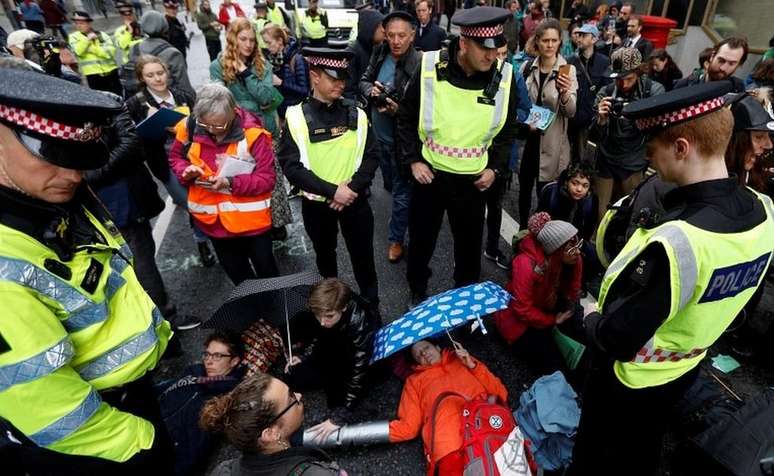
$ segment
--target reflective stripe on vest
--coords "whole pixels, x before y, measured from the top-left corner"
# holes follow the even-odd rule
[[[699,348],[693,349],[688,352],[678,352],[655,348],[654,338],[651,338],[638,352],[631,362],[641,363],[670,361],[675,362],[680,360],[692,358],[700,355],[707,350],[704,348]]]
[[[302,103],[288,108],[286,112],[286,117],[288,129],[299,151],[299,160],[302,165],[323,180],[337,184],[351,178],[361,165],[364,152],[368,129],[368,120],[365,112],[358,108],[358,127],[356,132],[349,130],[340,136],[320,143],[312,144],[309,138],[308,126],[302,108]],[[337,142],[335,146],[341,146],[342,152],[349,148],[352,155],[340,158],[342,161],[346,159],[352,161],[351,169],[343,170],[341,175],[330,175],[324,166],[324,162],[330,159],[327,153],[320,153],[314,150],[325,143],[330,143],[334,141],[344,141],[343,145]],[[318,201],[327,201],[326,197],[302,190],[302,195],[311,200]],[[350,143],[354,137],[354,144]]]
[[[238,203],[227,201],[220,202],[218,205],[219,210],[226,212],[232,211],[249,212],[265,210],[271,207],[271,199],[266,199],[253,202]]]
[[[52,373],[63,366],[71,360],[74,354],[74,347],[69,337],[65,337],[57,343],[44,351],[30,357],[23,361],[3,366],[0,366],[0,393],[15,385],[33,381]]]
[[[64,280],[26,261],[0,256],[0,280],[11,281],[31,289],[59,303],[69,316],[61,324],[70,332],[76,332],[107,319],[108,313],[107,305],[119,288],[125,284],[124,278],[120,274],[129,264],[119,256],[114,255],[111,259],[111,270],[107,280],[104,301],[99,303],[92,301]],[[125,244],[121,248],[129,249]]]
[[[512,79],[512,66],[508,63],[502,64],[502,77],[492,105],[486,105],[484,111],[492,117],[488,118],[488,126],[485,130],[479,124],[485,117],[470,117],[470,124],[473,129],[469,129],[464,132],[474,135],[470,138],[474,143],[462,146],[444,138],[451,132],[447,123],[437,124],[436,119],[443,120],[453,115],[464,115],[469,113],[459,109],[460,104],[455,102],[456,110],[443,109],[451,96],[468,95],[472,94],[482,96],[482,91],[470,91],[455,87],[446,82],[437,79],[436,65],[440,60],[440,50],[423,53],[420,89],[421,112],[419,135],[424,147],[423,157],[436,168],[453,173],[479,173],[486,165],[487,151],[495,135],[501,130],[505,123]],[[456,163],[454,159],[463,159],[462,163]],[[480,114],[480,110],[473,113]]]
[[[27,435],[30,440],[43,447],[51,445],[67,436],[78,429],[82,425],[98,410],[102,402],[100,397],[96,390],[91,389],[83,401],[70,412],[44,428],[31,435]]]
[[[156,327],[162,323],[163,319],[158,309],[154,308],[152,314],[152,319],[150,325],[140,334],[122,343],[116,347],[104,353],[95,359],[79,366],[75,368],[76,372],[85,380],[90,381],[105,375],[120,367],[132,359],[154,347],[158,340],[157,330]]]

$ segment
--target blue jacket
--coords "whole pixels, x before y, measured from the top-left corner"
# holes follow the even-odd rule
[[[284,117],[286,109],[290,106],[298,104],[306,98],[310,92],[310,86],[308,78],[308,68],[306,62],[300,52],[300,45],[295,39],[291,38],[283,53],[284,60],[278,75],[282,80],[282,84],[278,88],[284,99],[278,110],[280,117]]]

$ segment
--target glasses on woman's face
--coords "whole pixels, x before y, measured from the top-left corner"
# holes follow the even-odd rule
[[[582,238],[574,238],[575,242],[566,248],[565,252],[571,255],[579,253],[584,241]]]
[[[219,361],[223,359],[228,357],[229,358],[234,356],[232,354],[228,354],[218,353],[219,352],[212,353],[205,351],[204,350],[201,354],[202,360],[206,360],[211,358],[211,359],[215,361]]]
[[[220,125],[204,123],[199,120],[196,121],[197,126],[198,126],[205,129],[209,131],[217,131],[219,132],[224,131],[228,128],[230,121],[225,123],[225,124]]]
[[[301,400],[297,398],[295,393],[292,390],[288,389],[289,394],[288,398],[290,402],[280,413],[271,420],[267,426],[270,426],[276,422],[296,405],[300,404]]]

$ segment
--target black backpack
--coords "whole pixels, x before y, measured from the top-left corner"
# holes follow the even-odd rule
[[[137,78],[135,64],[137,59],[141,54],[139,48],[141,44],[135,44],[130,51],[129,56],[119,69],[119,78],[124,90],[125,98],[128,98],[138,92],[139,88],[139,82]],[[157,56],[172,45],[165,43],[154,48],[148,55]]]

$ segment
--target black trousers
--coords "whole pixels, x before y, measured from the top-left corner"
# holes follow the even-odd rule
[[[151,227],[149,222],[145,221],[120,228],[120,232],[129,246],[134,256],[134,271],[140,283],[165,317],[174,314],[174,306],[169,303],[168,295],[166,289],[155,260],[155,254],[156,250]]]
[[[150,421],[154,425],[155,434],[153,445],[149,449],[140,451],[124,463],[118,463],[95,457],[69,455],[39,447],[30,441],[5,421],[0,421],[0,459],[3,463],[3,473],[10,476],[23,475],[80,475],[91,475],[110,474],[114,476],[145,474],[174,474],[173,449],[153,390],[150,377],[147,375],[118,389],[101,393],[103,401],[114,407]],[[7,437],[9,431],[21,444],[10,441]]]
[[[519,172],[519,192],[518,201],[520,222],[519,223],[521,229],[525,229],[532,210],[532,192],[537,180],[537,188],[536,193],[538,198],[543,188],[548,182],[539,182],[540,160],[540,143],[541,139],[539,135],[532,133],[526,142],[525,147],[521,160]]]
[[[348,372],[350,368],[345,360],[347,356],[344,351],[339,354],[328,352],[316,352],[299,364],[292,367],[290,372],[284,375],[283,380],[293,391],[302,393],[319,390],[323,390],[326,394],[327,404],[329,408],[343,407],[346,402],[346,386],[348,382]]]
[[[213,39],[205,38],[206,46],[210,60],[213,61],[217,58],[222,49],[220,39]]]
[[[408,253],[407,277],[411,291],[420,294],[426,294],[428,280],[432,273],[429,267],[443,220],[444,213],[448,213],[448,218],[454,242],[454,279],[456,287],[478,282],[480,275],[481,264],[480,257],[484,220],[484,210],[486,194],[478,190],[474,185],[475,176],[454,174],[436,171],[434,180],[429,185],[423,185],[413,180],[412,200],[409,209],[409,240],[411,244]]]
[[[88,85],[91,89],[103,91],[108,91],[123,97],[123,88],[119,79],[118,70],[115,70],[105,75],[87,75],[86,78]]]
[[[632,389],[622,384],[614,374],[611,360],[597,358],[586,382],[583,398],[581,418],[573,453],[573,461],[566,475],[625,475],[643,476],[656,474],[660,464],[663,437],[667,430],[673,408],[698,376],[698,367],[674,381],[658,386],[639,389]]]
[[[316,256],[316,262],[320,276],[327,277],[338,277],[337,256],[337,239],[339,227],[350,256],[354,275],[362,296],[373,303],[378,303],[378,284],[375,266],[373,246],[374,219],[371,207],[366,198],[357,198],[353,204],[338,212],[330,208],[328,203],[302,199],[302,215],[305,229],[312,242]]]
[[[499,250],[499,246],[500,230],[502,222],[502,203],[507,184],[505,178],[497,178],[489,189],[485,192],[486,198],[486,224],[487,232],[486,249],[489,253]]]
[[[222,267],[235,286],[248,279],[258,279],[274,277],[279,275],[273,252],[271,236],[269,232],[265,232],[259,235],[241,237],[221,238],[211,238],[215,252]]]

